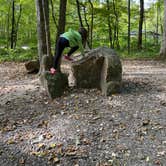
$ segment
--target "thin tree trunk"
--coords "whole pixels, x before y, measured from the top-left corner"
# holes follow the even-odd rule
[[[87,17],[86,12],[86,6],[82,4],[83,8],[84,16],[86,27],[87,25],[88,34],[90,33],[90,28]],[[90,43],[89,40],[90,42],[89,36],[89,34],[88,37],[87,43],[89,48],[90,48]]]
[[[144,15],[144,21],[145,33],[145,47],[146,49],[147,39],[147,35],[146,22],[146,15]]]
[[[108,16],[108,20],[107,18],[108,22],[107,20],[108,24],[108,28],[109,36],[110,48],[113,48],[112,39],[112,31],[111,22],[110,13]],[[107,9],[109,13],[110,11],[110,4],[109,0],[105,1],[107,2]]]
[[[80,26],[83,27],[83,22],[82,21],[80,9],[80,5],[79,0],[76,0],[77,7],[77,11],[79,19]]]
[[[44,19],[45,29],[46,42],[47,52],[47,56],[51,56],[51,47],[50,34],[49,19],[49,1],[47,0],[42,0],[43,12]]]
[[[58,28],[56,39],[55,45],[55,49],[54,54],[56,54],[56,46],[58,39],[60,35],[61,34],[65,31],[66,19],[66,12],[67,0],[61,0],[60,3],[59,15]],[[60,61],[58,64],[58,67],[57,67],[60,72]]]
[[[52,13],[52,17],[55,25],[58,30],[58,26],[56,21],[54,9],[53,2],[54,1],[50,0]]]
[[[138,39],[138,49],[142,49],[142,29],[143,25],[144,13],[144,0],[140,0],[140,13],[139,26]]]
[[[164,21],[163,34],[163,39],[161,44],[160,55],[161,57],[166,59],[166,0],[164,0]]]
[[[15,0],[13,0],[12,3],[12,23],[11,36],[11,42],[10,40],[11,44],[10,42],[11,46],[10,46],[12,50],[14,48],[14,44],[15,32]]]
[[[10,32],[8,31],[10,31],[9,27],[10,19],[10,14],[11,2],[8,9],[7,17],[6,21],[7,19],[7,21],[6,25],[7,23],[6,27],[7,35],[6,40],[6,44],[7,50],[9,48],[10,40]]]
[[[58,28],[56,39],[56,42],[54,43],[57,43],[58,38],[60,35],[61,34],[65,31],[66,19],[66,12],[67,0],[61,0],[60,3],[59,15]]]
[[[90,48],[94,47],[93,46],[93,25],[94,15],[94,11],[93,2],[92,4],[91,0],[88,0],[89,3],[91,7],[91,21],[90,34]]]
[[[156,39],[156,44],[158,45],[159,40],[158,42],[159,39],[158,36],[159,31],[158,33],[159,25],[159,4],[157,2],[157,9],[156,16],[157,14],[156,21],[156,36],[157,34]]]
[[[130,0],[128,0],[128,54],[130,54],[130,20],[131,16],[130,11]]]
[[[21,17],[22,11],[22,5],[20,3],[20,7],[19,5],[20,9],[18,18],[15,28],[15,35],[14,48],[16,47],[18,34],[19,25]]]
[[[117,3],[116,5],[117,1],[113,0],[113,5],[115,17],[115,24],[114,37],[114,41],[116,45],[117,48],[120,48],[119,41],[119,19],[117,11],[117,6],[116,8]]]

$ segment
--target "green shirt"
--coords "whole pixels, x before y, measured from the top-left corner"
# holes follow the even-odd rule
[[[70,29],[69,30],[69,31],[64,33],[59,36],[62,37],[66,38],[69,42],[69,46],[72,47],[78,46],[83,56],[84,52],[84,51],[82,43],[82,38],[80,33],[74,30]]]

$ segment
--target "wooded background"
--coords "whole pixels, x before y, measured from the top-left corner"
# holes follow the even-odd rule
[[[84,26],[89,31],[88,44],[91,49],[100,46],[107,46],[118,51],[123,55],[127,55],[128,56],[134,52],[135,56],[142,50],[145,55],[147,51],[151,55],[159,53],[165,55],[165,39],[162,43],[163,36],[165,36],[164,15],[164,4],[166,0],[157,0],[150,4],[150,6],[146,6],[144,0],[137,1],[133,0],[67,0],[24,0],[1,0],[0,1],[0,56],[6,55],[6,51],[9,55],[14,52],[13,50],[21,51],[21,49],[31,49],[34,53],[37,49],[37,42],[38,44],[39,60],[42,54],[54,54],[54,50],[57,38],[59,35],[70,28],[77,30],[80,26]],[[31,57],[30,52],[26,57]]]

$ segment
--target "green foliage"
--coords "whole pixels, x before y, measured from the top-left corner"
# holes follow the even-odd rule
[[[121,58],[137,59],[153,59],[157,57],[158,57],[159,54],[160,46],[155,46],[147,45],[147,47],[142,49],[142,50],[135,49],[131,49],[130,54],[128,54],[128,50],[126,49],[117,50],[117,51],[119,54]]]
[[[128,29],[127,2],[126,0],[115,0],[115,7],[112,0],[109,1],[110,5],[110,9],[109,11],[105,0],[92,0],[94,9],[93,32],[93,47],[104,46],[109,46],[108,17],[110,17],[110,22],[114,40],[114,29],[118,21],[118,30],[120,49],[115,45],[114,49],[118,50],[122,55],[122,57],[151,57],[155,56],[159,51],[160,40],[157,44],[156,41],[152,36],[147,35],[146,43],[143,35],[143,51],[137,51],[137,34],[131,37],[131,53],[129,56],[127,53],[127,33]],[[37,47],[36,13],[35,2],[34,0],[15,0],[16,4],[16,20],[18,19],[19,13],[19,5],[22,4],[22,13],[18,31],[17,49],[13,51],[9,49],[3,49],[4,47],[9,48],[10,44],[11,22],[11,5],[12,1],[6,0],[0,0],[0,49],[0,61],[9,60],[11,61],[14,60],[24,61],[28,59],[32,59],[37,58],[37,48],[28,50],[18,49],[25,45],[31,47]],[[159,32],[157,33],[162,34],[163,28],[163,13],[164,9],[163,0],[158,0],[158,1],[145,10],[145,14],[146,28],[144,23],[143,27],[148,31]],[[68,0],[66,18],[66,30],[72,28],[77,30],[79,26],[79,21],[77,12],[76,1],[74,0]],[[56,21],[58,24],[59,12],[59,0],[53,0],[53,5],[54,13],[52,13],[51,6],[50,7],[50,27],[52,48],[56,47],[55,46],[55,40],[56,36],[57,28],[53,20],[52,14],[55,16]],[[80,1],[81,7],[81,14],[84,26],[88,29],[87,24],[90,26],[91,24],[91,20],[92,8],[87,0]],[[139,14],[139,6],[135,0],[131,0],[131,32],[138,32]],[[156,29],[157,25],[157,9],[159,10],[158,15],[158,30]],[[85,7],[85,13],[83,9],[83,4]],[[86,15],[87,23],[86,21],[84,14]]]
[[[14,50],[10,49],[2,48],[0,50],[0,62],[5,61],[25,61],[39,58],[37,56],[37,48],[33,48],[25,50],[25,49],[18,48]]]

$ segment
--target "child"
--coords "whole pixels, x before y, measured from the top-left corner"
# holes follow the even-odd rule
[[[74,60],[70,57],[72,53],[73,53],[79,48],[81,52],[82,55],[84,55],[84,50],[87,38],[87,30],[85,28],[81,27],[78,31],[78,32],[71,29],[69,29],[69,31],[62,34],[60,36],[57,43],[56,50],[56,55],[54,57],[53,67],[50,69],[50,73],[53,74],[55,74],[56,73],[58,69],[59,61],[61,57],[63,51],[66,47],[70,47],[71,48],[69,52],[65,55],[65,59],[66,59],[70,61]]]

